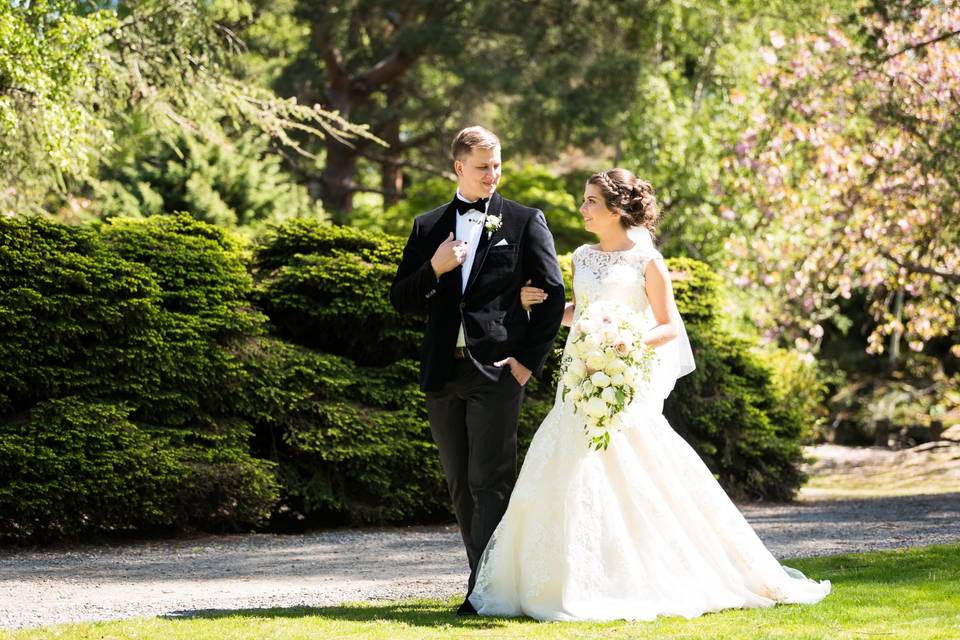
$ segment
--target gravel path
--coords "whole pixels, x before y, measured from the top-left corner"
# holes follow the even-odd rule
[[[335,530],[288,536],[260,534],[204,537],[92,547],[74,547],[33,551],[0,548],[0,628],[14,628],[70,621],[115,619],[135,616],[186,615],[200,610],[332,605],[343,602],[421,597],[446,598],[462,593],[467,575],[465,555],[456,528],[450,526],[383,529]],[[743,512],[773,553],[779,558],[820,555],[960,541],[960,494],[954,493],[873,499],[806,501],[789,504],[740,505]]]

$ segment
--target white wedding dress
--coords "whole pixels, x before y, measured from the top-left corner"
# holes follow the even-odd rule
[[[658,390],[655,384],[624,411],[626,429],[612,433],[607,451],[589,449],[580,414],[575,414],[569,397],[564,401],[558,388],[555,403],[533,438],[505,514],[481,558],[474,590],[468,598],[480,615],[514,616],[525,615],[541,620],[651,620],[660,615],[691,617],[726,608],[765,607],[780,603],[816,603],[830,593],[830,582],[807,580],[799,571],[780,566],[692,448],[673,430],[662,414],[662,403],[678,373],[678,351],[663,347],[651,380],[664,382]],[[649,242],[622,252],[603,252],[584,245],[574,252],[574,287],[578,316],[586,301],[611,300],[625,305],[652,327],[655,323],[644,290],[644,270],[649,260],[662,258]]]

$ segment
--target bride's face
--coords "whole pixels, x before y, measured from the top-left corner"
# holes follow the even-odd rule
[[[604,235],[614,227],[620,225],[619,215],[609,210],[606,205],[601,191],[598,186],[591,184],[586,184],[582,204],[579,210],[583,216],[585,229],[597,235]]]

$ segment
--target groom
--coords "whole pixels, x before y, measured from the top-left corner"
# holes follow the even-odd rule
[[[495,133],[475,125],[459,131],[452,145],[453,164],[459,182],[454,200],[416,218],[391,289],[391,302],[399,312],[426,313],[427,321],[421,352],[420,387],[425,391],[429,426],[436,442],[471,569],[467,596],[473,588],[480,557],[505,510],[516,478],[517,454],[517,426],[524,386],[532,375],[539,375],[557,334],[565,306],[564,286],[551,235],[542,212],[506,199],[495,192],[501,175],[501,148]],[[547,293],[547,299],[528,314],[520,304],[520,289],[527,280]],[[467,598],[457,611],[462,616],[476,613]]]

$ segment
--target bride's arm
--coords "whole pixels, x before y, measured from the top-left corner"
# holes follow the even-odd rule
[[[575,300],[566,304],[561,324],[568,327],[572,326],[572,321],[574,314],[576,303],[575,305]]]
[[[572,321],[576,305],[575,294],[571,286],[571,302],[566,303],[563,316],[561,322],[562,326],[566,326],[568,327],[572,326]],[[575,264],[571,264],[572,275],[575,273]]]
[[[645,333],[641,339],[643,343],[652,347],[657,347],[670,341],[678,336],[680,323],[679,315],[673,295],[669,274],[665,264],[662,259],[650,259],[645,268],[645,291],[654,316],[658,324]]]

